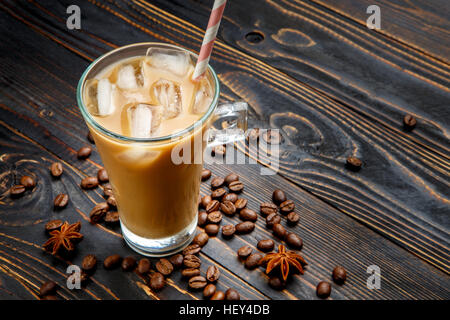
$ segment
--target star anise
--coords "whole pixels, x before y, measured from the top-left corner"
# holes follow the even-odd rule
[[[61,249],[63,248],[68,251],[74,250],[74,242],[82,239],[83,235],[79,232],[81,227],[81,223],[79,222],[72,224],[66,222],[61,226],[60,230],[54,230],[49,233],[51,237],[44,243],[43,247],[54,255]]]
[[[266,274],[268,274],[276,268],[279,267],[283,279],[285,282],[289,274],[290,267],[294,267],[296,269],[302,274],[305,274],[302,266],[307,265],[307,263],[302,256],[297,253],[293,251],[286,251],[286,247],[283,245],[278,245],[278,253],[268,253],[265,257],[261,259],[260,263],[268,261],[266,270]]]

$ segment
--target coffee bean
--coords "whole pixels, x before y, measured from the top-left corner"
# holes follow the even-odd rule
[[[285,193],[281,190],[279,189],[275,189],[277,190],[274,190],[272,197],[273,202],[278,205],[287,200]]]
[[[81,265],[83,270],[89,273],[91,273],[96,269],[97,265],[97,260],[96,256],[92,254],[88,254],[83,258],[82,263]]]
[[[137,272],[140,274],[145,274],[149,272],[151,265],[151,264],[150,260],[146,258],[143,258],[139,260],[137,267]]]
[[[237,181],[239,180],[239,176],[238,175],[234,173],[231,173],[227,175],[224,180],[227,186],[229,186],[231,182]]]
[[[260,132],[259,128],[254,128],[250,130],[249,129],[247,136],[247,140],[250,141],[257,141],[259,138]]]
[[[249,233],[253,231],[255,227],[255,225],[254,223],[249,221],[245,221],[245,222],[240,223],[235,226],[236,232],[240,234],[245,234]]]
[[[288,233],[285,237],[285,241],[288,245],[290,247],[298,250],[302,249],[303,244],[302,240],[299,236],[294,233]]]
[[[55,162],[51,164],[50,171],[53,177],[58,177],[62,175],[63,171],[63,167],[61,163],[59,162]]]
[[[79,149],[77,153],[77,157],[80,159],[85,159],[89,157],[91,155],[92,149],[91,147],[87,147],[87,146]]]
[[[234,235],[235,231],[235,226],[230,224],[231,225],[226,225],[222,227],[222,235],[227,238],[232,237]]]
[[[52,220],[46,223],[45,228],[46,231],[49,232],[55,230],[59,230],[62,225],[63,225],[63,221],[58,219],[59,220]]]
[[[210,213],[209,213],[207,218],[207,222],[210,223],[218,224],[220,223],[222,219],[222,215],[220,211],[214,211]]]
[[[207,169],[203,169],[201,175],[201,180],[204,181],[208,180],[211,176],[211,171]]]
[[[164,277],[161,273],[157,272],[156,272],[150,275],[150,288],[155,291],[158,291],[164,288],[166,282]]]
[[[136,265],[136,260],[134,257],[130,256],[126,257],[122,260],[122,262],[121,267],[123,271],[131,271],[135,269]]]
[[[206,233],[210,236],[214,236],[218,234],[220,227],[216,224],[207,224],[204,229]]]
[[[239,216],[242,220],[246,221],[250,221],[254,222],[257,220],[258,216],[256,212],[250,209],[246,208],[245,208],[240,211]]]
[[[411,115],[407,114],[409,115],[405,115],[403,121],[404,128],[407,130],[411,130],[414,129],[417,123],[416,119]]]
[[[224,182],[224,179],[220,177],[214,177],[211,181],[211,188],[215,189],[223,186]]]
[[[215,282],[219,279],[220,275],[220,271],[216,266],[212,265],[210,266],[209,266],[206,272],[206,279],[210,282]]]
[[[51,295],[55,293],[57,288],[57,284],[53,281],[47,281],[42,284],[40,288],[39,296],[43,297],[46,296]]]
[[[235,204],[236,210],[240,210],[244,209],[247,205],[248,200],[244,198],[240,198],[236,200]]]
[[[290,226],[294,226],[294,225],[298,224],[298,223],[300,219],[300,215],[294,212],[290,212],[287,216],[287,222]]]
[[[262,251],[264,252],[268,252],[273,250],[275,244],[273,240],[269,239],[263,239],[265,240],[260,240],[257,244],[257,248]]]
[[[207,218],[208,214],[204,211],[199,211],[198,214],[198,226],[204,226],[206,224],[207,220]]]
[[[59,300],[57,296],[55,295],[47,295],[43,297],[39,300],[48,300],[55,301]]]
[[[236,193],[241,193],[244,188],[244,184],[242,182],[238,181],[232,181],[228,186],[229,190]]]
[[[251,253],[245,261],[245,267],[248,269],[253,269],[259,266],[260,264],[260,260],[261,260],[263,256],[261,254],[257,253],[253,253],[252,255]]]
[[[109,209],[109,205],[105,202],[103,202],[98,204],[91,210],[90,215],[90,222],[93,223],[97,223],[101,221],[108,210]]]
[[[319,298],[325,299],[329,297],[331,293],[331,286],[329,282],[323,281],[318,283],[316,290],[316,293]]]
[[[92,133],[89,131],[88,130],[87,139],[90,143],[95,144],[95,142],[93,138]]]
[[[293,211],[294,211],[295,207],[295,203],[291,200],[286,200],[280,204],[280,212],[285,215]]]
[[[57,209],[61,209],[67,206],[69,199],[68,195],[66,194],[60,193],[62,194],[58,194],[54,200],[54,207]]]
[[[341,285],[345,283],[347,276],[346,270],[342,267],[340,266],[336,266],[333,271],[332,276],[333,279],[335,283]]]
[[[202,207],[206,209],[208,205],[212,200],[212,199],[211,195],[207,195],[203,197],[202,198],[201,203]]]
[[[215,285],[210,283],[204,288],[203,293],[203,297],[207,299],[208,298],[212,297],[216,291],[216,287]]]
[[[218,188],[214,190],[211,195],[213,199],[219,200],[226,194],[226,190],[223,188]]]
[[[348,157],[346,163],[346,167],[349,169],[353,171],[358,171],[360,170],[362,165],[362,161],[358,158],[354,157]]]
[[[229,216],[233,215],[236,211],[236,208],[232,201],[225,201],[224,202],[220,204],[220,210],[225,214]]]
[[[225,294],[221,291],[217,291],[217,289],[213,295],[210,300],[224,300],[225,298]]]
[[[108,182],[109,180],[109,178],[108,174],[106,170],[102,168],[103,169],[100,169],[97,173],[97,177],[100,182],[105,183],[103,182]]]
[[[113,208],[117,207],[117,203],[115,198],[114,196],[110,196],[107,200],[107,202],[110,207],[115,207]]]
[[[214,156],[219,156],[223,157],[226,153],[226,147],[223,145],[219,145],[212,148],[211,153]]]
[[[281,216],[276,213],[271,213],[273,214],[269,214],[266,218],[266,225],[268,228],[272,228],[275,224],[279,224],[281,221]]]
[[[112,224],[116,224],[121,221],[120,220],[119,213],[116,211],[109,211],[111,212],[107,212],[104,217],[104,221],[109,224],[114,225]]]
[[[219,210],[220,205],[219,201],[215,200],[212,200],[206,207],[206,212],[209,213]]]
[[[276,130],[268,129],[263,132],[262,135],[263,138],[266,143],[276,145],[281,143],[282,139],[282,137],[279,131],[280,130]]]
[[[274,224],[272,228],[273,232],[278,238],[283,239],[285,238],[287,232],[285,228],[279,223],[278,224]]]
[[[122,260],[122,258],[120,255],[116,254],[109,256],[105,259],[103,264],[106,269],[112,269],[118,267]]]
[[[31,189],[35,187],[36,183],[34,179],[30,176],[22,176],[20,180],[20,184],[24,186],[27,189]]]
[[[268,202],[266,202],[260,204],[260,211],[262,215],[267,216],[274,213],[277,213],[278,209],[276,205],[272,203]]]
[[[269,279],[269,286],[274,289],[276,290],[280,290],[284,289],[285,285],[285,282],[281,280],[278,276],[271,276]]]
[[[86,189],[92,189],[98,186],[98,181],[97,177],[85,177],[81,182],[81,188]]]
[[[235,301],[240,300],[240,295],[237,290],[233,289],[234,288],[229,288],[225,293],[225,299],[229,301]]]
[[[197,204],[198,208],[200,208],[201,204],[202,197],[200,194],[198,195]]]
[[[197,256],[193,255],[185,255],[183,261],[183,265],[188,268],[199,268],[201,264],[201,261]]]
[[[186,247],[182,252],[182,253],[184,256],[189,255],[194,255],[201,251],[201,246],[198,244],[194,243]]]
[[[155,266],[158,272],[165,276],[169,276],[173,271],[173,266],[170,262],[170,261],[164,258],[161,258],[156,264]]]
[[[244,246],[240,248],[239,248],[237,252],[239,258],[244,259],[245,259],[252,253],[253,249],[249,246]]]
[[[197,276],[199,276],[201,273],[199,269],[197,268],[186,268],[181,271],[182,276],[186,278],[191,278]]]
[[[14,185],[10,190],[10,196],[13,198],[17,198],[23,195],[26,189],[25,188],[23,185]]]
[[[202,232],[195,236],[192,242],[195,244],[197,244],[202,247],[208,242],[209,238],[208,234],[204,232]]]
[[[173,265],[174,269],[178,269],[182,267],[184,258],[182,254],[175,254],[169,258],[170,263]]]
[[[107,198],[111,196],[113,196],[112,186],[109,184],[105,184],[107,185],[104,185],[103,189],[104,197]]]
[[[196,290],[201,289],[203,289],[207,284],[207,280],[202,276],[195,276],[191,278],[190,278],[188,282],[189,287]]]

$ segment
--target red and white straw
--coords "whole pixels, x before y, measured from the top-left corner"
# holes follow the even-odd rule
[[[199,79],[205,74],[211,54],[216,37],[222,17],[224,9],[226,4],[226,0],[215,0],[211,13],[206,31],[200,51],[198,59],[194,71],[192,78],[194,81]]]

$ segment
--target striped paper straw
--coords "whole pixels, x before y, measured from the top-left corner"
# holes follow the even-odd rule
[[[199,79],[206,71],[216,37],[222,17],[224,9],[226,4],[226,0],[215,0],[211,13],[205,35],[202,44],[195,69],[192,77],[194,81]]]

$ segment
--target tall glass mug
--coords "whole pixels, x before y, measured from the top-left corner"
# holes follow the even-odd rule
[[[237,114],[241,129],[245,130],[246,122],[246,108],[236,113],[232,104],[217,108],[219,93],[219,82],[214,70],[209,66],[207,73],[214,91],[213,99],[206,111],[195,123],[187,127],[179,128],[169,135],[151,138],[133,138],[118,134],[101,125],[89,111],[87,107],[85,92],[86,82],[94,78],[103,70],[123,59],[144,56],[149,48],[166,48],[176,50],[189,51],[173,45],[158,43],[138,43],[116,49],[100,57],[91,64],[82,75],[77,88],[77,103],[93,137],[108,175],[117,204],[123,236],[128,245],[136,251],[146,256],[162,256],[169,255],[181,250],[191,242],[197,225],[198,200],[203,164],[203,152],[207,144],[205,134],[213,122],[221,118]],[[190,53],[192,59],[196,62],[196,54]],[[186,146],[191,147],[189,154],[182,154],[187,152]]]

